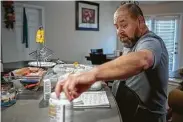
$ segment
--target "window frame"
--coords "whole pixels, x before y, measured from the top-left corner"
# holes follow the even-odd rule
[[[146,19],[150,19],[152,22],[151,24],[151,29],[153,32],[155,28],[154,27],[156,26],[152,26],[152,25],[156,24],[154,23],[155,21],[155,19],[157,19],[161,17],[161,18],[164,17],[165,19],[170,17],[174,18],[178,18],[177,21],[178,19],[177,23],[178,23],[176,27],[177,27],[177,38],[176,36],[178,44],[177,47],[178,48],[177,51],[177,59],[176,63],[178,63],[177,66],[177,68],[173,68],[172,71],[175,71],[179,69],[180,68],[181,56],[181,48],[183,48],[183,46],[181,42],[181,39],[183,39],[183,35],[181,35],[183,31],[183,26],[182,28],[183,24],[183,13],[167,13],[163,14],[144,14],[145,21]]]

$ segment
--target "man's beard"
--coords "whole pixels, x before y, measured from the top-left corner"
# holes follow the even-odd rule
[[[123,46],[127,48],[131,48],[135,45],[139,38],[137,37],[131,38],[125,37],[129,39],[125,40],[119,40],[122,42]]]
[[[129,38],[128,36],[124,36],[128,39],[124,40],[120,39],[120,40],[125,48],[132,48],[136,43],[139,39],[140,38],[136,35],[135,34],[134,38]]]

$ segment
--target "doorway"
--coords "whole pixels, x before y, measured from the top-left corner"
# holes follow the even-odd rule
[[[39,46],[36,42],[36,33],[38,28],[42,25],[44,28],[45,30],[44,15],[44,8],[40,6],[31,5],[27,4],[17,3],[16,1],[15,6],[15,19],[16,21],[14,25],[14,29],[12,30],[8,30],[2,26],[2,59],[3,63],[14,62],[19,61],[23,61],[32,60],[33,58],[29,56],[29,52],[30,53],[37,49]],[[26,18],[27,16],[28,30],[28,46],[26,49],[25,43],[22,43],[23,35],[23,8],[25,8]]]

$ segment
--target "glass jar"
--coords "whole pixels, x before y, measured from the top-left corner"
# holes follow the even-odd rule
[[[1,106],[3,107],[7,107],[12,105],[16,103],[16,95],[17,93],[13,85],[13,82],[3,82],[5,83],[1,83]]]

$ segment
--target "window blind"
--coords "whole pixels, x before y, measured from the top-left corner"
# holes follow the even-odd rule
[[[176,51],[177,53],[177,48],[174,48],[177,46],[175,46],[177,42],[177,27],[178,21],[177,23],[178,17],[176,16],[160,16],[156,17],[150,18],[151,17],[145,18],[147,26],[148,26],[149,30],[153,31],[155,33],[162,38],[165,44],[168,51],[169,57],[169,72],[173,71],[174,61],[175,63],[174,59],[174,55]]]

